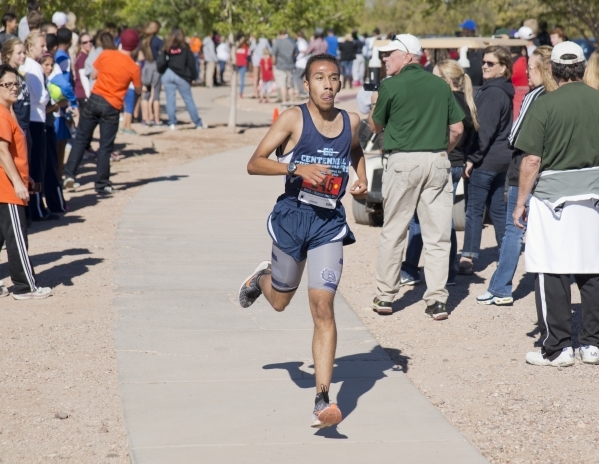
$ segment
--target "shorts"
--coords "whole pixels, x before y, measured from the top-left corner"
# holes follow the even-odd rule
[[[292,70],[281,70],[274,68],[275,82],[278,89],[288,88],[292,88]]]
[[[337,241],[320,246],[309,250],[307,254],[308,276],[308,289],[325,290],[335,294],[342,275],[343,263],[343,242]],[[298,262],[292,257],[283,252],[277,245],[273,243],[272,252],[271,275],[271,285],[277,292],[286,293],[295,291],[298,287],[306,264],[306,260]]]
[[[142,83],[148,90],[143,92],[143,100],[148,102],[151,98],[153,101],[160,101],[161,79],[161,74],[157,72],[156,62],[146,62],[142,71]]]
[[[278,201],[268,219],[267,224],[268,231],[273,241],[279,249],[299,262],[305,260],[308,255],[308,251],[330,243],[340,242],[344,245],[355,243],[355,237],[347,225],[344,209],[342,205],[335,209],[330,210],[316,207],[300,202],[296,198],[283,195]]]
[[[72,138],[72,134],[65,116],[60,116],[55,118],[55,122],[54,124],[56,135],[57,140],[69,140]]]
[[[124,112],[127,114],[133,114],[135,106],[136,98],[135,90],[131,88],[130,87],[127,91],[124,101]]]

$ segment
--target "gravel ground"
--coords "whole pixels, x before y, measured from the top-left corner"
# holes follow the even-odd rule
[[[424,316],[425,303],[421,299],[425,289],[424,284],[402,288],[394,304],[394,313],[390,316],[380,316],[370,309],[375,287],[374,277],[380,229],[355,224],[350,218],[350,225],[358,240],[355,245],[345,248],[345,264],[341,292],[377,339],[413,382],[466,437],[493,463],[599,463],[599,403],[595,394],[599,380],[598,366],[583,365],[579,360],[572,368],[552,368],[527,365],[524,360],[525,353],[535,348],[539,338],[534,300],[534,279],[524,273],[524,262],[522,258],[515,277],[515,304],[509,307],[481,306],[474,299],[484,292],[495,267],[497,253],[492,226],[485,227],[483,235],[483,252],[472,276],[458,276],[456,286],[451,288],[448,306],[451,311],[449,320],[436,322]],[[574,331],[578,331],[580,320],[580,295],[573,285]],[[463,234],[458,232],[458,243],[462,243]]]
[[[143,185],[149,182],[170,181],[160,174],[173,166],[230,149],[257,144],[264,133],[264,129],[249,129],[233,138],[223,126],[199,132],[187,127],[175,132],[147,129],[134,125],[140,136],[118,136],[117,143],[127,157],[112,166],[112,180],[118,190],[113,197],[98,200],[93,190],[94,162],[85,166],[81,177],[82,187],[75,192],[67,192],[69,211],[60,221],[33,225],[29,232],[30,253],[40,285],[54,287],[54,296],[40,301],[16,301],[9,297],[0,301],[0,463],[129,463],[128,447],[121,407],[113,332],[114,318],[112,302],[115,290],[113,269],[116,257],[114,243],[118,220],[124,206]],[[11,287],[4,251],[0,256],[0,277]]]

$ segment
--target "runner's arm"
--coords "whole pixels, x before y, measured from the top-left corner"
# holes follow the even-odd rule
[[[515,226],[521,229],[525,228],[520,221],[521,218],[525,223],[527,220],[526,203],[536,181],[540,169],[541,157],[527,153],[526,153],[522,161],[520,169],[519,185],[517,203],[512,216]]]
[[[354,113],[349,113],[352,131],[351,154],[350,152],[352,166],[356,172],[357,178],[353,185],[350,189],[350,193],[357,198],[364,198],[366,195],[368,187],[368,180],[366,174],[364,153],[359,140],[359,127],[361,122],[358,114]]]
[[[287,168],[288,164],[269,159],[270,155],[287,140],[293,140],[294,126],[299,124],[300,128],[302,119],[297,115],[301,115],[299,107],[283,112],[273,125],[259,145],[247,165],[247,170],[250,175],[264,175],[271,176],[288,174]],[[325,175],[331,175],[330,166],[317,164],[308,164],[304,165],[298,164],[297,166],[296,175],[301,177],[315,185],[325,181]]]

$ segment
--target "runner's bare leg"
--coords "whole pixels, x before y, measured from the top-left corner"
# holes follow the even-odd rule
[[[264,296],[271,305],[276,311],[281,312],[288,306],[296,291],[288,292],[279,292],[272,287],[270,274],[266,274],[261,277],[259,281],[259,286]]]
[[[314,330],[312,348],[315,369],[316,391],[317,394],[321,392],[321,385],[324,385],[328,391],[332,378],[337,342],[337,333],[333,303],[335,295],[329,291],[316,289],[309,289],[309,298],[312,315],[314,323]]]

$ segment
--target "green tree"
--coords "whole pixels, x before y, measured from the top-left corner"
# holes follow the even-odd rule
[[[101,26],[107,21],[115,21],[117,14],[125,4],[125,0],[46,0],[40,2],[42,6],[41,14],[49,21],[54,13],[60,11],[67,13],[72,11],[77,17],[77,25],[80,30],[96,28]],[[0,11],[8,11],[9,9],[20,17],[27,15],[27,2],[23,0],[18,1],[12,0],[0,0]]]

